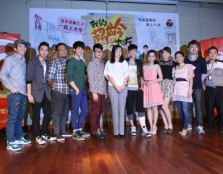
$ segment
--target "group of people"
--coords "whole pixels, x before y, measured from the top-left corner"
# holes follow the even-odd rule
[[[112,47],[111,58],[105,65],[102,59],[103,51],[103,46],[97,42],[93,47],[94,57],[86,68],[82,57],[85,45],[82,41],[78,41],[73,44],[73,58],[67,59],[67,46],[63,43],[58,43],[55,48],[58,54],[58,58],[51,62],[48,62],[47,58],[49,50],[49,45],[46,41],[39,44],[37,57],[30,60],[27,65],[24,57],[26,50],[31,45],[20,38],[14,42],[14,54],[5,58],[3,66],[0,73],[0,78],[7,92],[8,104],[8,119],[6,128],[7,144],[7,149],[14,151],[21,150],[21,144],[29,144],[32,142],[24,138],[24,134],[22,128],[22,121],[26,107],[27,97],[33,111],[32,126],[35,139],[38,144],[46,144],[47,141],[65,141],[65,137],[69,137],[73,136],[74,139],[82,141],[89,136],[99,139],[104,139],[106,133],[101,129],[100,122],[100,118],[104,108],[105,99],[109,97],[112,110],[113,128],[114,138],[123,138],[125,135],[125,114],[126,112],[131,127],[130,132],[133,136],[137,134],[137,130],[134,121],[133,116],[137,113],[142,135],[148,137],[157,134],[157,126],[158,114],[161,114],[164,124],[163,133],[173,133],[173,127],[171,114],[169,107],[171,100],[175,101],[183,127],[180,133],[184,137],[191,128],[192,130],[193,102],[195,107],[196,129],[199,134],[204,134],[203,122],[202,103],[202,93],[204,89],[207,103],[208,130],[214,129],[214,106],[217,106],[220,132],[223,132],[223,114],[222,110],[223,94],[223,63],[216,61],[218,52],[217,47],[212,47],[208,49],[209,60],[207,64],[205,60],[198,55],[198,41],[192,40],[188,45],[189,54],[186,58],[182,52],[178,51],[174,54],[176,62],[171,59],[171,49],[164,46],[161,61],[156,62],[156,50],[148,50],[146,63],[136,58],[138,48],[134,43],[128,46],[129,57],[124,59],[121,45],[116,45]],[[69,96],[71,97],[71,121],[73,133],[66,131],[66,123],[70,105]],[[89,112],[90,118],[91,135],[83,130],[84,122]],[[40,111],[42,107],[44,115],[41,128],[40,125]],[[48,128],[52,116],[53,134],[50,134]],[[146,112],[149,121],[150,129],[148,130],[146,124]],[[88,110],[88,95],[90,100],[90,113]],[[89,87],[89,91],[87,91],[86,85],[87,80]]]

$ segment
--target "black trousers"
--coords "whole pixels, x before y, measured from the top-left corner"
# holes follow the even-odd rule
[[[214,107],[216,107],[218,113],[219,129],[222,130],[223,130],[223,87],[214,87],[216,88],[207,87],[205,93],[205,99],[207,114],[207,118],[208,128],[212,129],[213,127],[214,129]]]
[[[36,100],[34,104],[32,104],[33,114],[33,131],[35,135],[35,136],[39,136],[43,134],[48,134],[48,129],[49,123],[51,119],[51,113],[52,115],[51,107],[51,103],[48,99],[45,93],[43,99],[41,103],[36,102]],[[40,125],[40,111],[42,107],[44,115],[44,116],[42,124],[42,130],[41,132]]]

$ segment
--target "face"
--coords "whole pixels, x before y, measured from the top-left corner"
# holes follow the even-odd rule
[[[97,48],[95,48],[94,53],[95,58],[100,59],[102,58],[103,52],[101,49]]]
[[[212,60],[216,60],[218,55],[218,54],[217,50],[213,49],[211,49],[208,54],[209,59]]]
[[[156,57],[155,53],[151,52],[152,53],[149,53],[148,57],[148,61],[151,63],[155,61]]]
[[[133,49],[129,51],[129,54],[131,58],[136,58],[137,53],[137,49]]]
[[[58,48],[57,53],[58,51],[58,56],[62,58],[66,58],[67,56],[67,50],[66,46],[62,45],[61,44]]]
[[[80,47],[76,47],[78,48],[74,49],[74,52],[76,56],[81,57],[83,55],[83,51],[85,51]]]
[[[144,49],[143,47],[144,53],[147,53],[149,49],[146,47]]]
[[[198,52],[198,46],[195,44],[193,44],[189,46],[188,50],[190,54],[197,54]]]
[[[170,57],[170,53],[164,50],[163,51],[162,56],[163,60],[168,60]]]
[[[43,57],[41,58],[46,58],[48,54],[49,48],[47,46],[43,45],[42,45],[39,50],[39,56]]]
[[[118,59],[121,57],[122,53],[122,49],[119,47],[115,52],[115,58],[119,58]]]
[[[179,63],[180,65],[180,63],[184,62],[184,56],[181,54],[177,54],[175,58],[177,63]]]
[[[14,48],[15,52],[20,55],[23,56],[25,53],[27,48],[26,48],[25,44],[19,44],[18,43],[17,48]]]

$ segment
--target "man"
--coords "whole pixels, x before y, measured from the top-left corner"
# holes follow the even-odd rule
[[[91,104],[90,120],[90,124],[92,133],[91,136],[100,139],[104,139],[104,135],[101,130],[100,123],[100,119],[101,115],[103,112],[104,108],[105,98],[107,97],[106,86],[106,81],[104,75],[104,63],[102,59],[103,51],[103,46],[98,43],[93,46],[94,56],[93,60],[88,64],[87,71],[88,75],[89,87],[90,91],[89,96]]]
[[[144,45],[143,48],[143,54],[140,55],[140,59],[144,65],[145,64],[148,62],[147,54],[149,49],[148,45]]]
[[[195,66],[196,67],[194,72],[195,74],[194,78],[193,79],[193,92],[192,97],[193,95],[193,101],[195,108],[196,128],[198,134],[203,134],[205,133],[203,127],[203,121],[202,102],[203,84],[203,80],[207,72],[207,67],[205,59],[198,55],[198,53],[199,43],[195,40],[193,40],[188,43],[188,48],[189,54],[185,59],[185,63],[191,64]],[[192,116],[189,120],[188,131],[192,130]]]
[[[223,134],[223,62],[218,61],[217,58],[218,54],[218,50],[217,47],[213,46],[208,49],[208,54],[209,60],[207,64],[207,74],[204,81],[205,87],[206,88],[205,93],[205,97],[207,114],[208,126],[208,130],[210,130],[214,129],[214,107],[216,107],[217,108],[219,125],[219,132]]]
[[[65,137],[70,137],[73,135],[70,133],[66,132],[65,127],[66,129],[66,123],[69,110],[69,88],[67,84],[66,74],[67,54],[67,48],[66,44],[62,43],[58,43],[55,48],[58,54],[58,58],[53,61],[52,64],[49,69],[48,76],[48,83],[52,90],[52,103],[53,121],[53,125],[54,133],[57,138],[57,141],[65,141]]]
[[[129,72],[128,88],[128,92],[126,102],[127,114],[131,127],[131,132],[130,132],[132,136],[136,135],[136,128],[134,124],[133,117],[133,110],[135,105],[135,108],[138,113],[139,118],[139,122],[141,126],[142,130],[142,135],[144,135],[146,137],[151,137],[151,134],[148,132],[145,121],[145,113],[143,105],[143,92],[141,88],[142,69],[142,65],[141,60],[137,60],[136,58],[137,52],[137,46],[133,44],[129,45],[128,49],[130,57],[125,60],[128,62]]]
[[[73,44],[74,56],[74,57],[70,59],[67,65],[67,80],[70,86],[70,93],[72,101],[71,119],[73,130],[73,138],[76,140],[82,141],[86,139],[85,138],[90,136],[90,134],[85,132],[82,130],[85,119],[88,113],[88,109],[87,92],[85,88],[85,65],[81,57],[83,55],[83,51],[85,47],[85,45],[82,41],[78,41]],[[81,111],[79,114],[79,107]]]
[[[24,134],[22,128],[22,121],[24,117],[25,110],[27,101],[26,86],[25,76],[26,70],[26,64],[24,55],[28,46],[29,48],[31,44],[21,39],[19,39],[14,42],[14,49],[15,53],[12,55],[5,58],[0,74],[0,79],[4,86],[7,93],[8,105],[8,117],[6,129],[7,149],[13,151],[17,151],[21,150],[20,144],[30,144],[32,141],[24,139]]]

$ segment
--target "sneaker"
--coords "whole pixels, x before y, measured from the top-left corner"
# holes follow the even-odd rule
[[[90,134],[85,132],[81,130],[79,131],[83,138],[84,137],[85,138],[90,137]]]
[[[56,140],[60,142],[65,141],[65,139],[62,135],[58,134],[55,134]]]
[[[81,141],[84,141],[86,139],[81,135],[83,134],[79,131],[75,131],[73,134],[73,139]]]
[[[136,134],[136,127],[135,126],[131,126],[131,129],[130,134],[133,136],[137,135]]]
[[[42,138],[46,141],[53,141],[57,140],[56,136],[51,136],[48,134],[44,134],[43,136],[42,134]]]
[[[187,131],[192,131],[192,126],[193,125],[189,124],[188,125]]]
[[[7,149],[13,151],[20,151],[21,150],[21,146],[16,143],[15,141],[13,142],[8,142],[7,140]]]
[[[152,136],[149,132],[145,126],[142,130],[142,135],[146,137],[151,137]]]
[[[93,133],[90,135],[94,138],[100,139],[104,139],[104,135],[98,132],[94,133]]]
[[[66,131],[63,131],[61,134],[62,137],[72,137],[72,134]]]
[[[24,145],[32,143],[31,142],[31,141],[24,138],[24,137],[20,137],[22,138],[15,140],[15,143],[19,145]]]
[[[36,142],[41,145],[43,144],[47,144],[46,143],[45,139],[41,136],[37,136],[36,138]]]
[[[100,132],[103,136],[106,136],[108,133],[101,129]]]
[[[196,130],[197,128],[197,133],[200,134],[205,134],[205,132],[203,128],[203,126],[197,126]]]

